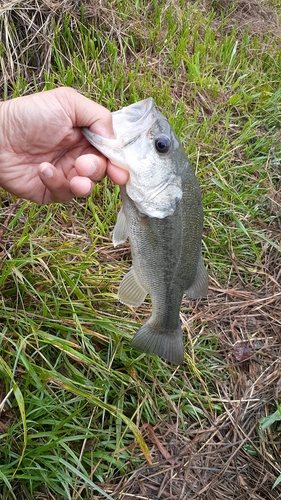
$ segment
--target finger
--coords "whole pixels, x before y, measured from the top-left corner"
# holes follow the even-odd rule
[[[95,183],[93,182],[87,177],[74,176],[70,181],[70,187],[73,194],[73,195],[77,196],[82,197],[88,196],[93,190],[95,186]]]
[[[97,152],[96,154],[85,154],[77,158],[74,165],[77,173],[79,176],[86,177],[94,181],[97,181],[103,179],[106,173],[107,161],[104,156]]]
[[[57,169],[51,164],[47,162],[44,162],[39,165],[39,171],[38,169],[39,176],[42,182],[46,188],[45,194],[41,202],[42,204],[46,204],[54,202],[65,202],[71,200],[74,196],[72,192],[70,187],[70,183],[61,172]],[[91,181],[88,179],[90,183]]]
[[[69,115],[74,126],[79,127],[91,127],[92,131],[104,137],[114,137],[111,112],[106,108],[95,102],[87,98],[75,90],[69,87],[63,87],[49,91],[50,92],[56,92],[56,96],[61,102],[63,107],[65,108],[65,100],[67,99],[69,107]]]
[[[108,175],[115,184],[122,185],[126,184],[129,178],[129,174],[128,171],[124,170],[125,169],[120,168],[108,161],[107,168],[107,173]]]

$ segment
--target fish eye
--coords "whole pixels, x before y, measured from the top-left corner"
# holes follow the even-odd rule
[[[171,146],[171,142],[170,138],[166,135],[164,134],[162,134],[155,138],[155,146],[156,150],[160,153],[165,153],[169,152]]]

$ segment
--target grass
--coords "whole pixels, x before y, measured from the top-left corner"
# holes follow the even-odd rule
[[[280,347],[280,140],[281,103],[280,84],[281,46],[278,1],[196,2],[150,1],[102,2],[77,9],[77,2],[64,1],[38,4],[32,0],[1,8],[0,21],[1,98],[5,99],[68,84],[113,110],[151,95],[177,131],[196,170],[203,194],[205,214],[204,257],[210,276],[210,299],[196,303],[183,300],[182,319],[185,330],[186,355],[183,367],[173,368],[160,360],[129,349],[131,336],[150,313],[149,301],[135,311],[118,303],[116,293],[120,279],[131,263],[128,244],[113,250],[110,236],[120,204],[117,187],[106,180],[96,187],[94,197],[65,204],[39,208],[1,191],[1,221],[8,229],[1,233],[0,320],[0,499],[104,499],[151,498],[161,490],[152,483],[147,487],[149,474],[161,478],[163,489],[167,481],[162,473],[163,459],[159,439],[173,455],[177,442],[177,457],[193,442],[184,459],[195,478],[191,487],[187,478],[181,490],[173,490],[186,466],[175,469],[174,480],[164,498],[204,498],[206,484],[211,498],[243,498],[243,483],[260,498],[278,498],[281,467],[277,435],[270,425],[261,425],[280,407],[278,351]],[[199,460],[204,471],[212,468],[204,462],[209,453],[215,470],[214,455],[225,463],[208,477],[197,472]],[[246,342],[250,349],[250,360],[243,364],[242,346]],[[132,470],[143,486],[139,491],[130,481]],[[237,466],[244,461],[253,465],[250,473]],[[221,490],[222,482],[230,484],[231,494]],[[260,475],[266,476],[257,493]],[[147,423],[154,429],[151,435]]]

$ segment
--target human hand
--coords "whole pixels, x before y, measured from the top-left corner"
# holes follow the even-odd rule
[[[111,113],[105,108],[83,96],[69,86],[17,98],[0,103],[0,186],[18,197],[28,199],[41,205],[53,202],[67,202],[75,196],[86,196],[91,193],[97,181],[102,179],[106,174],[117,184],[125,184],[128,179],[128,173],[112,164],[86,140],[81,131],[81,127],[89,127],[94,132],[105,137],[113,137]]]

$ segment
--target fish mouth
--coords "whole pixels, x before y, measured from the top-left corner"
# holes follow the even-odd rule
[[[154,101],[152,97],[143,100],[129,105],[113,112],[112,111],[113,121],[119,125],[119,116],[121,121],[126,123],[124,128],[127,128],[128,124],[135,123],[145,120],[151,112],[154,107],[155,109]]]
[[[115,135],[122,145],[123,146],[118,145],[118,149],[121,147],[125,147],[135,142],[142,133],[150,128],[157,119],[157,113],[153,98],[150,97],[146,99],[125,107],[112,113],[113,127]]]
[[[157,111],[152,97],[146,99],[122,108],[112,113],[112,119],[114,134],[115,138],[106,138],[93,133],[89,128],[83,127],[82,132],[88,141],[114,164],[130,172],[124,152],[124,148],[131,146],[142,134],[150,129],[157,119]]]
[[[157,110],[156,110],[153,98],[150,97],[146,99],[122,108],[112,113],[113,128],[115,137],[113,138],[108,138],[102,137],[92,132],[89,128],[83,127],[82,132],[88,141],[114,163],[116,162],[111,152],[119,151],[135,142],[140,136],[144,132],[150,129],[150,128],[157,119]]]

